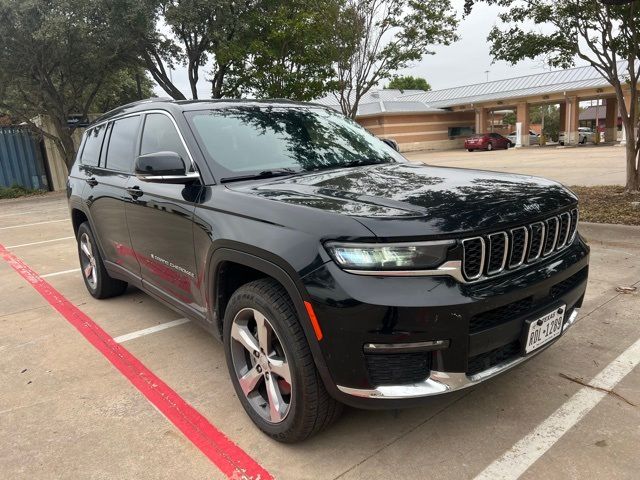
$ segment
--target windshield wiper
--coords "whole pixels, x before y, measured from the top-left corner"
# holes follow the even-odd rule
[[[219,182],[223,183],[246,180],[268,178],[280,176],[285,176],[294,174],[299,172],[298,170],[287,168],[283,168],[279,169],[265,170],[258,173],[254,173],[245,175],[221,178]]]

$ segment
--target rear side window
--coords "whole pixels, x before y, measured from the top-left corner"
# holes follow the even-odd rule
[[[106,158],[106,168],[124,172],[131,172],[133,167],[138,129],[140,122],[140,116],[134,116],[115,121],[112,126]]]
[[[141,144],[141,155],[167,151],[179,154],[185,162],[185,164],[189,164],[189,158],[177,131],[171,119],[163,114],[148,114],[145,120]]]
[[[100,153],[106,129],[106,123],[95,127],[88,131],[86,135],[86,139],[81,158],[81,162],[83,165],[94,166],[98,166],[99,163]]]

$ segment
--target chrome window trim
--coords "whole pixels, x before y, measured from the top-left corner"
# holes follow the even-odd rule
[[[509,250],[509,238],[506,232],[503,231],[490,234],[486,237],[489,239],[489,252],[487,256],[488,259],[486,263],[487,269],[486,273],[488,276],[495,275],[503,271],[505,268]],[[501,266],[493,270],[489,270],[491,262],[492,254],[492,248],[493,240],[491,238],[502,235],[504,239],[504,252],[502,257]]]
[[[119,120],[134,116],[146,117],[147,114],[161,114],[166,116],[171,120],[186,151],[189,157],[190,162],[195,172],[198,172],[193,156],[185,140],[183,135],[174,118],[170,113],[164,110],[156,109],[152,109],[150,110],[142,110],[112,117],[91,125],[87,130],[92,129],[100,125],[107,124],[110,122],[115,122]],[[102,166],[103,169],[120,173],[124,173],[128,175],[132,175],[132,173],[123,172],[119,170],[110,169]],[[144,122],[141,122],[142,134],[144,131]],[[146,121],[146,118],[142,119]],[[104,141],[103,146],[104,148]]]
[[[514,232],[520,230],[524,230],[525,237],[524,242],[523,253],[522,253],[520,261],[516,263],[512,263],[513,259],[513,251],[511,253],[510,259],[508,267],[511,269],[516,268],[524,264],[525,260],[527,257],[529,245],[528,243],[529,235],[529,230],[527,226],[521,226],[523,227],[518,227],[510,230],[511,238],[511,245],[513,250],[513,244],[514,244],[513,237]]]
[[[462,248],[463,253],[462,268],[462,272],[465,278],[470,281],[480,279],[483,275],[485,264],[485,259],[486,247],[485,242],[483,237],[470,237],[462,240]],[[481,243],[481,255],[479,273],[474,276],[468,276],[465,267],[466,254],[465,245],[466,242],[474,241],[478,239]]]
[[[551,221],[555,221],[555,227],[554,238],[550,249],[546,250],[547,238],[545,238],[543,253],[543,258],[549,255],[555,251],[558,238],[559,228],[559,222],[558,217],[554,217],[548,218],[545,222],[548,226]]]

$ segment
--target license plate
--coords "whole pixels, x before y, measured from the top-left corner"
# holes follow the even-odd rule
[[[526,337],[525,350],[525,354],[533,351],[557,337],[562,333],[562,329],[566,306],[563,305],[559,307],[539,318],[528,321],[528,332]]]

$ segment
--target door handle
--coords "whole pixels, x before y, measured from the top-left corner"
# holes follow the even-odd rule
[[[139,186],[132,186],[134,187],[130,187],[126,188],[127,193],[133,198],[137,198],[143,195],[144,193],[140,188]]]
[[[96,177],[91,177],[87,179],[86,178],[86,183],[90,185],[92,187],[96,186],[99,182],[94,178]]]

